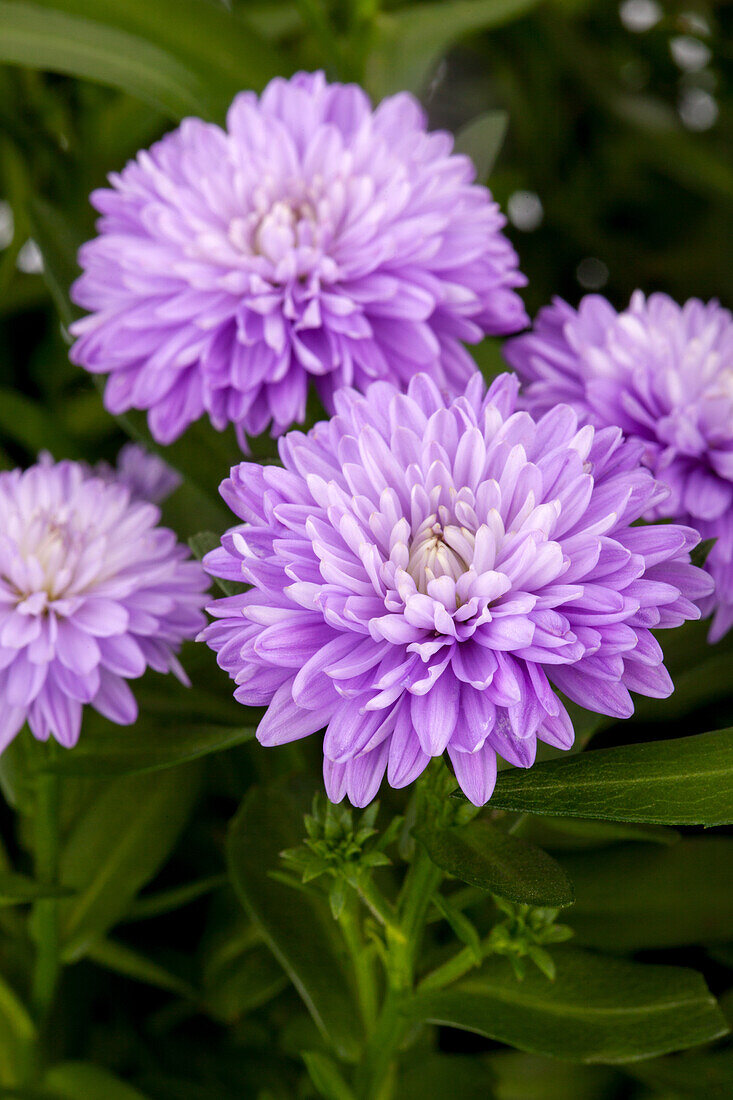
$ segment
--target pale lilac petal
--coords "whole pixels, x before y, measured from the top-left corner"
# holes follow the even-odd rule
[[[463,788],[476,804],[484,804],[494,786],[497,753],[515,767],[532,767],[538,739],[565,750],[573,744],[573,726],[557,691],[592,711],[623,718],[634,712],[629,689],[654,696],[668,693],[669,683],[651,627],[668,627],[701,613],[693,600],[709,598],[710,581],[688,561],[697,536],[689,527],[648,528],[635,525],[641,510],[662,497],[636,442],[625,442],[619,429],[580,426],[575,412],[558,408],[539,424],[517,408],[517,379],[500,379],[487,394],[478,375],[454,398],[425,374],[416,374],[402,392],[384,380],[363,394],[342,389],[336,398],[337,416],[305,433],[291,432],[279,443],[283,468],[239,466],[222,490],[238,519],[211,560],[212,573],[247,576],[253,587],[244,595],[212,602],[214,621],[202,634],[235,684],[235,699],[269,708],[258,732],[263,745],[283,743],[323,730],[324,775],[329,797],[362,804],[375,794],[385,768],[392,787],[406,786],[447,749]],[[390,332],[395,347],[407,339]],[[727,584],[723,559],[716,567]]]
[[[259,99],[247,91],[234,98],[224,128],[190,118],[110,178],[111,187],[93,192],[92,203],[101,212],[97,237],[80,248],[82,274],[72,287],[73,300],[90,313],[73,325],[72,359],[92,372],[109,374],[104,400],[111,413],[146,408],[151,432],[159,443],[170,443],[205,412],[217,429],[234,422],[240,439],[261,433],[269,425],[276,436],[304,417],[310,380],[330,411],[338,388],[385,378],[402,387],[417,371],[425,371],[445,390],[466,383],[474,367],[462,343],[521,330],[528,321],[516,288],[524,284],[514,249],[503,232],[504,220],[489,191],[475,184],[469,160],[454,155],[448,134],[427,134],[425,115],[405,92],[372,109],[365,94],[354,85],[328,84],[322,74],[296,74],[290,81],[272,80]],[[175,475],[153,456],[127,451],[110,474],[141,498],[161,500],[175,485]],[[464,445],[466,477],[477,477],[479,451]]]
[[[257,739],[265,746],[287,743],[302,738],[323,728],[329,721],[332,711],[332,706],[318,710],[307,710],[298,706],[292,699],[292,680],[288,680],[277,689],[273,696],[267,712],[257,728]]]
[[[204,624],[206,575],[169,530],[158,526],[160,513],[152,504],[132,499],[129,488],[120,484],[116,476],[77,462],[58,462],[45,453],[29,470],[0,471],[0,694],[7,704],[0,739],[9,740],[26,719],[34,736],[45,741],[51,736],[68,749],[78,742],[84,705],[91,704],[120,725],[136,720],[136,704],[124,680],[142,675],[147,665],[187,680],[175,654],[184,640],[193,638]]]
[[[449,755],[459,784],[466,797],[476,806],[483,806],[490,798],[494,788],[497,773],[496,754],[488,744],[474,753],[467,753],[448,748]]]
[[[621,429],[659,482],[657,486],[644,485],[626,462],[619,485],[634,486],[624,518],[646,513],[646,518],[670,518],[686,526],[637,527],[615,532],[613,537],[646,560],[647,568],[666,564],[694,546],[696,527],[706,537],[724,537],[733,511],[733,394],[728,377],[733,356],[733,315],[717,303],[691,299],[681,306],[661,292],[647,297],[637,290],[626,309],[618,314],[600,295],[586,295],[577,311],[558,299],[538,314],[533,331],[510,340],[504,352],[526,385],[524,403],[536,416],[564,401],[573,406],[581,420],[604,430]],[[705,615],[718,609],[708,639],[717,642],[733,625],[728,598],[719,592],[705,607]],[[591,458],[599,469],[609,470],[615,459],[610,435],[600,449],[601,430]],[[645,615],[650,625],[674,625],[674,617],[667,613]],[[700,599],[689,591],[688,599]]]

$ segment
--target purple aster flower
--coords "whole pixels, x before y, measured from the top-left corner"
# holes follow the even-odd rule
[[[26,471],[0,472],[0,699],[0,750],[4,749],[27,720],[34,736],[45,741],[51,734],[63,746],[72,748],[79,736],[83,704],[88,704],[117,724],[130,724],[137,716],[135,700],[126,680],[141,676],[148,665],[160,672],[172,671],[184,682],[188,681],[175,655],[184,639],[192,638],[204,623],[206,578],[198,563],[190,560],[172,531],[158,526],[159,510],[150,503],[132,501],[127,487],[106,482],[80,463],[44,459]]]
[[[446,398],[428,376],[416,375],[403,395],[387,382],[374,383],[365,397],[350,389],[336,395],[337,416],[306,434],[292,431],[279,442],[283,468],[242,463],[222,485],[222,495],[241,521],[204,560],[210,574],[251,583],[248,592],[218,600],[209,608],[216,620],[201,633],[236,683],[235,697],[244,704],[268,706],[257,736],[268,747],[324,730],[324,773],[329,798],[364,805],[374,797],[386,769],[392,787],[409,785],[433,757],[447,751],[464,792],[477,806],[486,802],[494,786],[497,753],[516,766],[532,765],[538,739],[564,749],[573,742],[573,726],[556,689],[590,710],[624,718],[634,711],[629,691],[664,698],[673,688],[651,628],[675,626],[700,614],[693,601],[712,589],[708,575],[688,563],[699,534],[682,526],[631,526],[668,493],[639,462],[642,445],[624,441],[619,428],[579,427],[576,412],[560,404],[537,421],[516,408],[517,378],[503,374],[485,395],[482,379],[475,373],[462,396]]]
[[[110,178],[112,188],[94,192],[92,202],[102,215],[98,236],[79,251],[84,273],[73,286],[73,298],[91,314],[74,325],[72,359],[92,372],[109,374],[104,401],[111,412],[147,408],[151,432],[159,442],[169,443],[206,411],[219,430],[233,421],[241,437],[260,433],[271,423],[275,435],[303,419],[310,379],[330,412],[334,390],[345,384],[361,389],[376,378],[403,384],[418,371],[427,371],[440,383],[463,387],[474,365],[461,343],[518,331],[529,322],[515,288],[525,283],[514,250],[501,231],[505,221],[488,190],[474,183],[475,170],[467,157],[452,154],[453,138],[446,132],[427,133],[425,116],[414,98],[403,93],[384,100],[375,110],[359,86],[327,83],[322,73],[299,74],[290,80],[274,79],[259,99],[253,92],[238,95],[229,110],[226,129],[192,118]]]
[[[124,445],[117,456],[116,466],[112,467],[107,462],[99,462],[94,468],[94,473],[108,482],[114,481],[127,487],[133,500],[144,500],[158,505],[179,487],[182,482],[181,475],[159,456],[148,451],[141,445],[131,442]]]
[[[586,295],[577,311],[560,299],[539,312],[533,331],[508,342],[506,358],[526,383],[526,405],[533,414],[541,414],[561,401],[570,403],[582,418],[598,426],[619,425],[627,436],[643,443],[643,460],[670,491],[667,497],[648,510],[648,518],[672,518],[695,527],[703,537],[717,539],[706,563],[717,590],[701,604],[704,616],[716,611],[709,635],[711,643],[718,640],[733,626],[733,316],[713,300],[706,304],[693,298],[681,307],[664,294],[645,295],[636,291],[627,310],[618,314],[603,296]]]

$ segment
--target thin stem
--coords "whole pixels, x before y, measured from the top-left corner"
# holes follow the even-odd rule
[[[35,903],[33,913],[33,926],[36,945],[36,956],[32,984],[32,1001],[37,1018],[42,1022],[46,1017],[53,1002],[60,969],[59,947],[58,902],[57,898],[42,898]],[[59,829],[59,778],[56,774],[40,772],[36,777],[36,793],[34,849],[36,879],[40,884],[52,887],[58,885]],[[54,746],[50,743],[47,757],[52,758]]]
[[[357,1071],[355,1082],[356,1095],[361,1100],[391,1100],[393,1092],[394,1074],[393,1059],[410,1025],[410,1020],[406,1012],[406,998],[404,993],[390,988],[386,995],[378,1021]]]
[[[367,907],[375,918],[387,929],[393,933],[401,934],[397,920],[395,909],[376,886],[370,876],[362,875],[355,877],[352,884]]]
[[[463,976],[478,965],[474,950],[469,947],[464,947],[451,958],[428,974],[418,985],[418,992],[440,989]],[[482,960],[488,956],[492,950],[489,936],[482,941],[480,947],[480,954]]]
[[[393,1100],[395,1084],[395,1057],[414,1021],[409,1010],[413,995],[415,966],[432,897],[442,878],[442,873],[431,861],[422,846],[418,844],[402,887],[396,908],[381,900],[388,908],[387,919],[381,918],[386,930],[386,957],[385,961],[388,989],[375,1027],[356,1075],[356,1094],[359,1100]],[[424,788],[416,791],[416,822],[418,826],[427,812],[429,804]],[[435,780],[427,775],[423,782],[428,785]]]
[[[347,901],[339,918],[340,926],[352,960],[356,982],[360,1011],[367,1032],[371,1032],[377,1020],[377,1000],[378,996],[373,951],[364,943],[359,924],[360,913],[356,899],[351,896]]]
[[[402,915],[401,924],[404,936],[409,946],[409,976],[412,983],[415,965],[432,898],[443,877],[442,871],[433,864],[424,848],[418,843],[413,860],[404,885],[401,901]]]

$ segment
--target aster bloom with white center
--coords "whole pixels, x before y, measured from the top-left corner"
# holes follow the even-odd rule
[[[487,189],[474,183],[475,170],[469,159],[452,153],[453,138],[446,132],[428,133],[421,106],[406,92],[384,100],[375,110],[359,86],[328,84],[322,74],[298,74],[290,80],[274,79],[261,95],[240,93],[229,110],[226,129],[192,118],[110,178],[112,188],[94,192],[92,202],[101,213],[99,236],[80,249],[84,273],[73,286],[73,299],[91,314],[73,325],[72,359],[92,372],[109,374],[104,400],[112,413],[145,408],[155,440],[168,444],[205,412],[219,430],[233,422],[242,440],[271,426],[276,435],[303,419],[310,380],[330,412],[334,390],[345,384],[361,389],[375,379],[389,379],[402,387],[416,371],[427,371],[440,383],[463,387],[474,365],[461,343],[520,330],[529,322],[515,288],[525,283],[514,250],[501,231],[505,221]]]
[[[81,463],[43,459],[32,468],[0,473],[0,699],[0,750],[4,749],[27,720],[35,737],[45,741],[51,734],[61,745],[72,748],[79,736],[83,704],[88,704],[117,724],[130,724],[137,716],[136,703],[126,680],[141,676],[148,666],[162,672],[172,671],[184,682],[188,682],[175,654],[183,641],[193,637],[202,626],[207,579],[198,562],[192,561],[172,531],[157,526],[161,514],[153,504],[131,500],[128,488],[103,480]]]
[[[416,375],[403,395],[387,382],[375,382],[364,397],[349,389],[336,394],[337,415],[306,434],[291,431],[279,443],[284,468],[241,463],[221,487],[223,497],[241,520],[204,559],[210,574],[251,583],[248,592],[215,601],[209,610],[216,620],[201,633],[236,683],[235,697],[244,704],[268,706],[257,736],[268,747],[324,730],[324,775],[329,798],[365,805],[374,797],[386,769],[390,785],[403,787],[419,776],[431,757],[448,752],[461,787],[474,804],[485,804],[494,786],[497,753],[516,766],[532,765],[538,739],[565,749],[573,742],[573,725],[555,688],[588,709],[621,718],[633,713],[630,690],[657,698],[673,690],[652,630],[700,616],[693,600],[711,592],[709,576],[688,563],[698,533],[682,526],[631,526],[668,494],[639,462],[642,445],[623,441],[620,429],[581,427],[572,408],[560,404],[537,421],[516,408],[518,381],[503,374],[487,393],[476,373],[461,396],[451,400],[425,375]]]
[[[159,504],[175,491],[182,483],[181,475],[158,455],[148,451],[141,445],[131,442],[124,445],[118,454],[115,468],[104,462],[97,463],[93,472],[107,481],[114,481],[128,488],[132,499]]]
[[[643,443],[643,461],[669,489],[669,495],[648,511],[648,518],[672,518],[695,527],[705,539],[717,539],[705,565],[715,582],[716,593],[701,603],[704,616],[715,612],[708,640],[717,641],[733,626],[733,315],[717,303],[691,299],[681,307],[663,293],[646,296],[636,291],[627,309],[618,314],[604,297],[587,295],[576,311],[559,298],[539,313],[533,331],[506,343],[506,358],[526,384],[525,403],[532,414],[541,414],[560,401],[571,403],[581,418],[599,427],[619,425],[627,437]]]

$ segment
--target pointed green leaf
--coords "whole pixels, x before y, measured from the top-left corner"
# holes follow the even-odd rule
[[[48,770],[61,775],[90,776],[121,776],[170,769],[213,753],[221,752],[252,740],[255,735],[256,726],[231,727],[215,725],[181,726],[158,724],[153,731],[144,720],[121,733],[118,727],[111,726],[95,731],[95,737],[82,738],[74,751],[58,757],[48,764]]]
[[[29,1068],[32,1063],[37,1036],[35,1027],[27,1010],[9,984],[0,976],[0,1086],[13,1087],[27,1081]]]
[[[518,983],[507,960],[493,957],[475,975],[441,991],[424,993],[415,999],[415,1013],[422,1020],[472,1031],[523,1050],[572,1061],[622,1063],[683,1049],[723,1036],[729,1030],[720,1009],[699,974],[682,968],[642,964],[604,957],[569,948],[559,948],[552,953],[558,974],[553,982],[532,967],[527,970],[524,980]]]
[[[0,61],[63,74],[116,87],[161,109],[175,120],[189,113],[205,116],[209,114],[204,87],[198,76],[170,55],[150,42],[121,30],[68,14],[17,0],[0,0]]]
[[[229,879],[223,874],[209,876],[170,889],[142,895],[132,904],[126,915],[126,921],[136,921],[148,919],[176,910],[227,884]]]
[[[63,324],[67,328],[78,314],[69,297],[70,286],[79,273],[76,257],[77,249],[82,242],[78,240],[73,228],[68,222],[65,215],[40,196],[32,196],[29,203],[29,214],[33,236],[43,256],[43,276]]]
[[[454,151],[469,156],[476,168],[476,178],[479,183],[484,183],[488,180],[505,138],[508,122],[507,112],[500,110],[488,111],[474,119],[457,132]]]
[[[104,935],[123,916],[135,895],[155,874],[168,855],[187,819],[197,793],[200,773],[196,764],[189,764],[171,771],[122,777],[107,784],[76,821],[62,851],[60,863],[61,882],[77,890],[77,895],[59,905],[61,938],[64,958],[70,961],[80,958],[89,946]]]
[[[627,841],[648,844],[673,845],[679,840],[680,834],[673,829],[663,826],[623,823],[544,816],[540,817],[527,816],[522,819],[514,834],[552,851],[603,847]]]
[[[307,1051],[302,1053],[302,1057],[312,1081],[321,1096],[326,1100],[355,1100],[354,1094],[349,1086],[345,1081],[340,1071],[332,1059],[317,1051]]]
[[[733,837],[712,836],[684,838],[672,847],[619,845],[608,850],[568,854],[561,861],[576,885],[576,907],[567,919],[575,930],[577,942],[590,946],[623,951],[733,941]]]
[[[540,0],[438,0],[431,2],[409,5],[398,10],[381,13],[377,20],[372,49],[367,65],[367,87],[379,98],[404,89],[417,93],[422,90],[431,70],[443,54],[464,35],[508,23],[524,14],[536,5]]]
[[[280,868],[280,852],[300,843],[304,829],[302,814],[287,794],[277,788],[253,788],[246,797],[230,828],[227,848],[231,878],[242,903],[280,963],[295,985],[319,1028],[341,1056],[354,1056],[360,1042],[360,1029],[348,975],[342,965],[342,949],[337,926],[330,913],[327,902],[304,892],[297,892],[269,875]]]
[[[288,977],[268,947],[261,943],[254,943],[230,957],[224,957],[219,965],[207,967],[204,982],[204,1000],[207,1011],[215,1018],[227,1024],[233,1023],[273,998],[288,985]]]
[[[496,1097],[500,1100],[606,1100],[615,1095],[618,1085],[618,1078],[615,1070],[598,1066],[587,1066],[550,1059],[515,1051],[503,1050],[489,1055],[486,1060],[497,1078]]]
[[[702,1100],[729,1100],[733,1093],[733,1049],[715,1050],[699,1053],[693,1053],[684,1057],[671,1057],[650,1061],[631,1068],[633,1076],[656,1091],[667,1092],[677,1098],[698,1098]]]
[[[477,819],[464,826],[454,826],[443,829],[427,826],[415,831],[414,835],[425,847],[431,859],[437,866],[468,884],[518,902],[537,906],[560,907],[571,905],[573,901],[573,887],[565,871],[555,860],[541,849],[493,826],[488,821]]]
[[[57,1097],[61,1100],[146,1100],[143,1094],[136,1089],[121,1081],[107,1070],[89,1063],[81,1062],[65,1062],[57,1065],[48,1070],[44,1079],[44,1087],[50,1097]]]
[[[86,953],[86,958],[99,966],[134,980],[166,991],[189,1000],[194,1000],[197,996],[196,991],[190,983],[125,944],[112,940],[102,940],[93,944]]]
[[[195,72],[204,81],[208,91],[216,96],[216,105],[225,108],[236,93],[244,88],[260,90],[271,78],[283,72],[286,63],[240,14],[209,0],[158,0],[152,5],[145,0],[36,0],[39,6],[56,9],[138,36]]]
[[[68,888],[39,883],[27,876],[9,871],[0,871],[0,906],[27,903],[43,898],[56,898],[68,896],[71,892]]]
[[[591,751],[537,765],[527,772],[516,770],[500,772],[491,803],[492,807],[531,813],[672,825],[694,824],[711,826],[733,823],[733,727],[690,737]]]

